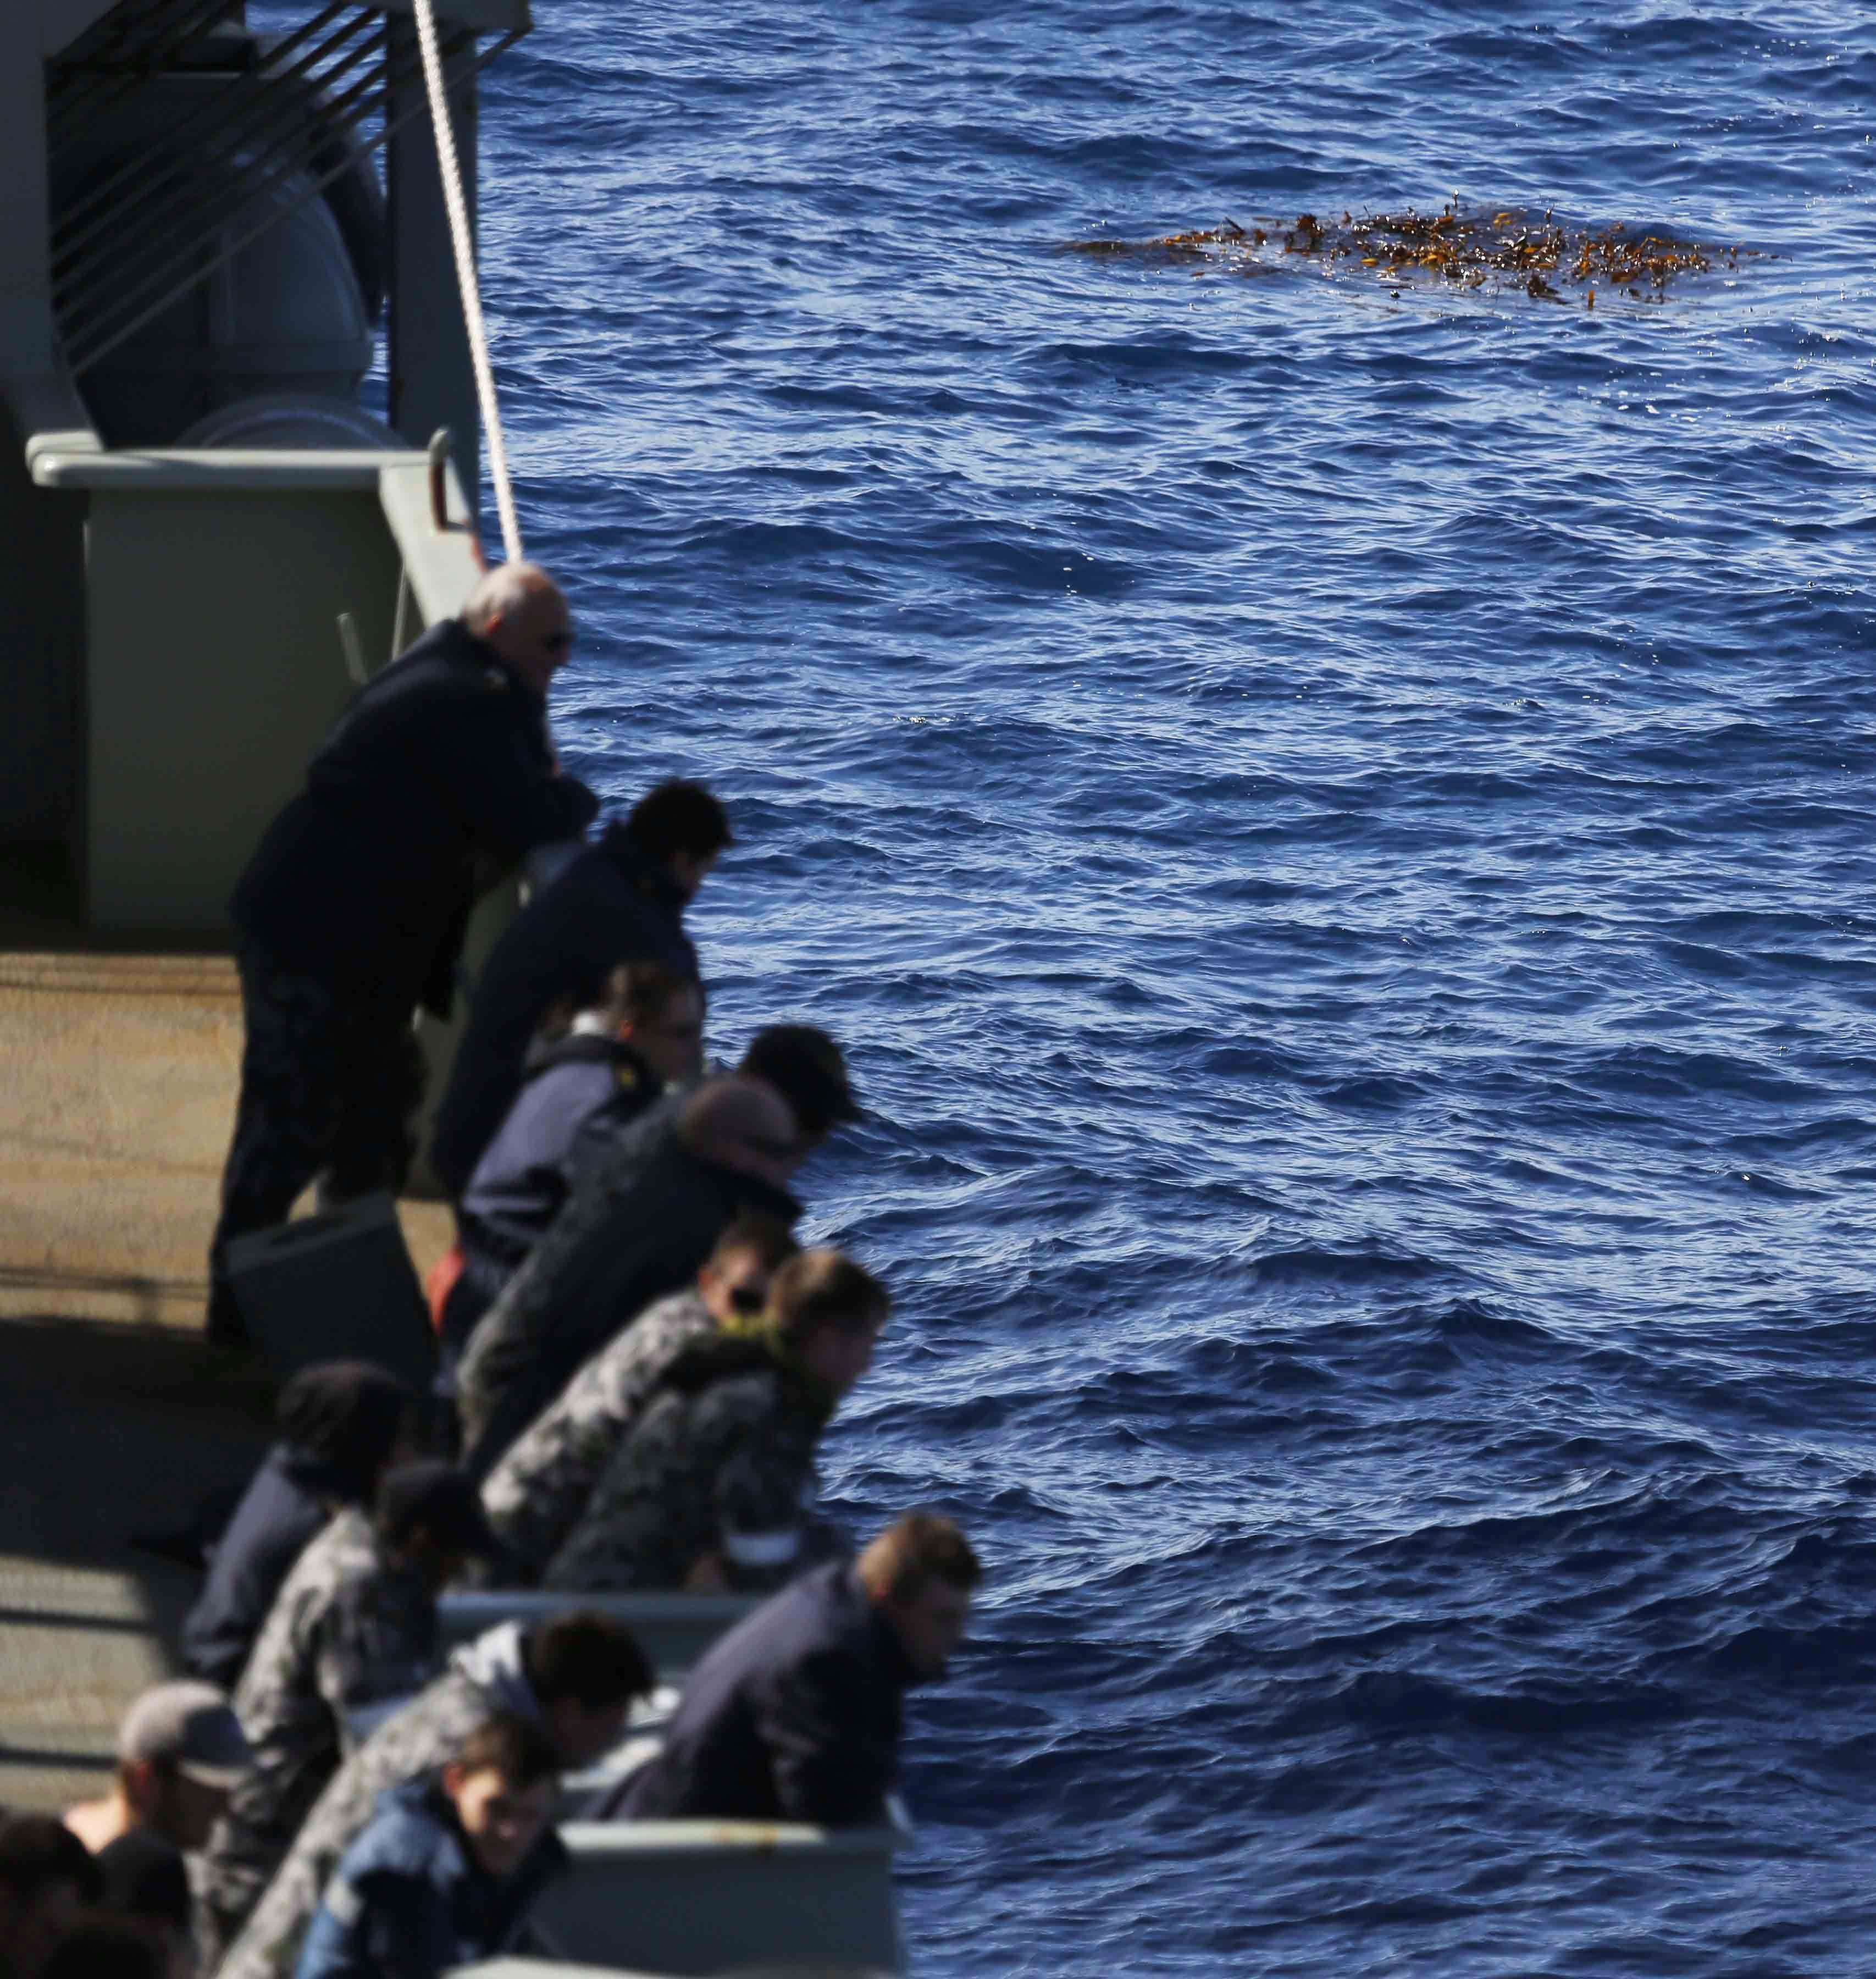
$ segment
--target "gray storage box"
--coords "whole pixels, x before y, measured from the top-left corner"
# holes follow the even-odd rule
[[[436,1375],[436,1345],[423,1296],[390,1195],[379,1192],[326,1212],[232,1240],[227,1250],[229,1281],[250,1335],[283,1381],[308,1364],[339,1358],[364,1359],[383,1367],[427,1395]]]

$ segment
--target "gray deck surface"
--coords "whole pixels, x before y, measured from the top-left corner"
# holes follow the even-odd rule
[[[272,1385],[241,1356],[214,1352],[201,1341],[204,1258],[236,1094],[240,1035],[238,986],[227,956],[168,945],[98,943],[78,927],[68,878],[55,862],[8,846],[0,855],[0,1805],[54,1808],[100,1788],[121,1713],[141,1686],[169,1672],[176,1628],[196,1584],[189,1573],[130,1546],[134,1532],[182,1524],[207,1490],[243,1482],[269,1437]],[[421,1272],[449,1241],[449,1215],[439,1205],[400,1205],[414,1259]]]

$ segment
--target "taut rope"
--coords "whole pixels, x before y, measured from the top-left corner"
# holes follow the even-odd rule
[[[523,552],[480,301],[472,244],[431,0],[415,0],[415,12],[427,94],[452,240],[456,267],[483,426],[488,437],[490,469],[506,557],[511,562],[521,562]]]

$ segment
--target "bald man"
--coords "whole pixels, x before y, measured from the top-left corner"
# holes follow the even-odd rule
[[[422,1067],[410,1026],[418,1003],[446,1016],[461,941],[476,893],[538,846],[578,837],[598,808],[586,785],[558,771],[546,726],[547,690],[572,643],[569,611],[558,586],[539,566],[515,563],[486,573],[456,620],[439,623],[357,693],[309,766],[305,787],[274,818],[240,879],[232,904],[246,1031],[240,1096],[211,1254],[208,1331],[217,1339],[245,1336],[224,1273],[225,1248],[232,1237],[279,1223],[315,1176],[326,1204],[402,1185],[413,1151],[409,1125],[422,1096]]]

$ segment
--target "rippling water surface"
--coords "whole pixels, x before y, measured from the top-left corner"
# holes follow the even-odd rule
[[[858,1527],[923,1500],[964,1520],[992,1573],[977,1643],[915,1712],[907,1916],[922,1973],[1785,1974],[1876,1970],[1876,1447],[1871,615],[1876,29],[1848,6],[1538,4],[730,5],[536,0],[539,26],[487,80],[483,259],[530,549],[568,578],[585,635],[560,705],[568,757],[618,803],[674,771],[705,776],[731,801],[742,844],[699,904],[721,1050],[766,1019],[812,1018],[847,1041],[871,1117],[807,1177],[815,1232],[853,1245],[897,1290],[889,1351],[831,1437],[828,1483]],[[1066,242],[1447,201],[1758,250],[1651,299],[1543,300],[1288,257],[1261,272],[1064,252]]]

